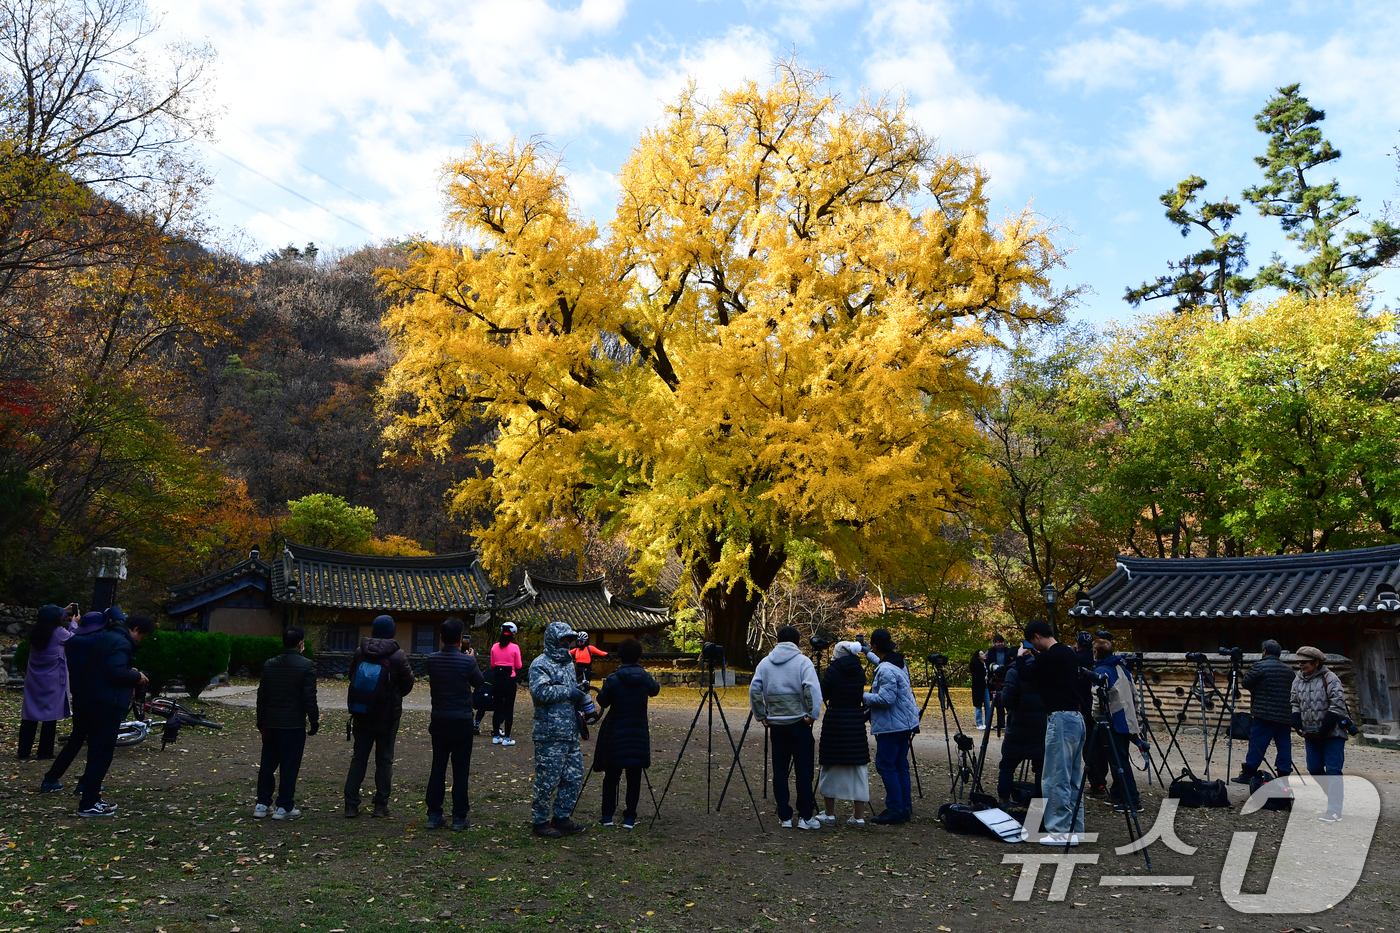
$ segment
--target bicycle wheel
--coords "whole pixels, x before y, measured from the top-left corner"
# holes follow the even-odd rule
[[[119,727],[116,744],[119,747],[133,746],[144,741],[149,733],[149,726],[145,721],[135,720],[131,721],[123,721]]]

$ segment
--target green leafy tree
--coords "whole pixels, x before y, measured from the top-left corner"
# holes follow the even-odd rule
[[[287,503],[290,516],[282,525],[282,532],[287,539],[311,546],[350,551],[361,551],[369,548],[374,527],[378,520],[372,508],[352,506],[341,497],[324,493],[315,493]]]
[[[1166,218],[1178,227],[1183,239],[1198,229],[1210,236],[1210,245],[1177,261],[1168,262],[1168,274],[1126,291],[1125,300],[1135,307],[1145,301],[1163,298],[1175,299],[1178,313],[1208,307],[1223,320],[1230,318],[1230,312],[1254,286],[1253,280],[1242,274],[1246,267],[1246,236],[1229,231],[1241,208],[1227,199],[1217,202],[1205,202],[1194,208],[1198,196],[1208,182],[1193,174],[1162,195],[1159,199],[1166,208]]]
[[[1289,239],[1297,242],[1307,258],[1303,263],[1289,264],[1276,254],[1259,272],[1255,283],[1316,296],[1363,285],[1377,270],[1400,254],[1400,229],[1384,220],[1373,220],[1367,229],[1348,229],[1348,224],[1360,215],[1357,196],[1343,196],[1335,179],[1315,184],[1308,173],[1340,158],[1342,153],[1323,137],[1319,125],[1326,115],[1299,92],[1299,83],[1280,88],[1255,118],[1258,130],[1270,136],[1266,153],[1254,160],[1264,170],[1265,184],[1246,189],[1242,195],[1265,216],[1277,217]]]

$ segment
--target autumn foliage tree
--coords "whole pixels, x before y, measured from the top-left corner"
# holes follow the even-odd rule
[[[968,454],[979,442],[970,403],[985,390],[973,358],[999,327],[1020,328],[1058,318],[1068,296],[1053,291],[1047,275],[1061,260],[1047,232],[1028,211],[991,224],[981,170],[968,158],[939,152],[899,104],[865,99],[847,107],[829,91],[822,76],[788,64],[767,88],[750,83],[707,102],[691,87],[670,107],[662,124],[645,134],[620,172],[617,210],[603,231],[576,214],[557,160],[543,144],[476,145],[447,171],[450,214],[464,245],[421,243],[407,271],[386,271],[383,280],[401,302],[385,318],[398,358],[386,384],[387,398],[414,400],[393,430],[439,450],[465,420],[485,416],[500,426],[481,451],[493,468],[456,488],[453,507],[473,520],[485,561],[497,569],[538,553],[552,533],[573,534],[581,517],[599,518],[628,537],[639,576],[655,575],[670,554],[681,557],[701,601],[708,635],[742,662],[751,615],[796,541],[816,546],[839,566],[893,578],[903,559],[937,535],[945,515],[962,507],[980,463]]]

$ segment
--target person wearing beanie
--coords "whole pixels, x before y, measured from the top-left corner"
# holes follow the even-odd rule
[[[1306,646],[1298,648],[1299,670],[1292,684],[1290,700],[1292,728],[1304,737],[1306,762],[1310,775],[1321,776],[1320,783],[1327,789],[1328,809],[1320,819],[1326,822],[1340,821],[1343,801],[1343,783],[1341,779],[1347,735],[1342,725],[1348,714],[1344,689],[1338,676],[1326,667],[1326,655],[1317,647]]]
[[[816,819],[813,780],[815,749],[812,725],[820,716],[823,700],[821,686],[812,663],[799,648],[800,634],[794,626],[781,626],[777,632],[777,643],[769,654],[760,661],[752,677],[749,694],[754,718],[768,730],[771,739],[774,797],[781,825],[786,828],[794,827],[794,812],[790,802],[787,775],[795,769],[797,794],[796,828],[805,830],[821,829],[821,822]]]
[[[344,814],[346,818],[357,818],[361,801],[361,789],[372,750],[375,758],[375,787],[372,816],[378,818],[390,817],[388,804],[391,792],[395,742],[402,714],[402,699],[413,689],[415,678],[405,653],[394,638],[396,627],[391,616],[381,615],[374,619],[370,637],[363,640],[355,652],[350,667],[349,703],[351,707],[351,723],[346,729],[355,739],[344,791]],[[374,683],[372,691],[366,695],[359,684]]]
[[[40,608],[29,638],[30,654],[26,664],[17,757],[22,760],[29,760],[37,732],[39,737],[37,759],[50,759],[54,758],[57,720],[69,718],[70,712],[68,697],[68,674],[64,646],[78,628],[78,614],[76,605],[70,605],[67,612],[56,605],[49,604]]]
[[[1291,745],[1291,699],[1295,671],[1281,660],[1282,648],[1277,640],[1269,639],[1262,644],[1263,657],[1252,665],[1243,678],[1242,685],[1250,694],[1250,731],[1248,749],[1240,774],[1231,781],[1247,786],[1258,772],[1271,741],[1275,748],[1275,775],[1279,777],[1291,774],[1294,768]]]
[[[920,713],[912,688],[904,656],[897,651],[891,634],[883,628],[872,631],[870,655],[877,665],[870,689],[863,694],[864,705],[870,709],[870,727],[876,739],[876,768],[885,786],[886,802],[884,811],[872,819],[872,823],[884,825],[907,823],[912,819],[911,784],[908,757],[914,731],[919,725]]]

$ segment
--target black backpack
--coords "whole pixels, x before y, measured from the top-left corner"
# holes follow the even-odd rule
[[[1294,800],[1291,788],[1287,788],[1286,796],[1272,796],[1266,799],[1262,805],[1262,809],[1277,811],[1291,811]],[[1252,795],[1266,784],[1275,779],[1273,775],[1268,772],[1260,770],[1251,778],[1249,786]]]
[[[981,804],[970,805],[955,803],[941,805],[938,812],[938,818],[946,830],[960,834],[998,838],[994,832],[975,816],[976,812],[987,808]]]
[[[1180,800],[1180,806],[1195,808],[1227,808],[1231,807],[1225,782],[1221,780],[1205,781],[1197,778],[1189,768],[1184,768],[1180,777],[1172,781],[1169,787],[1169,797]]]

